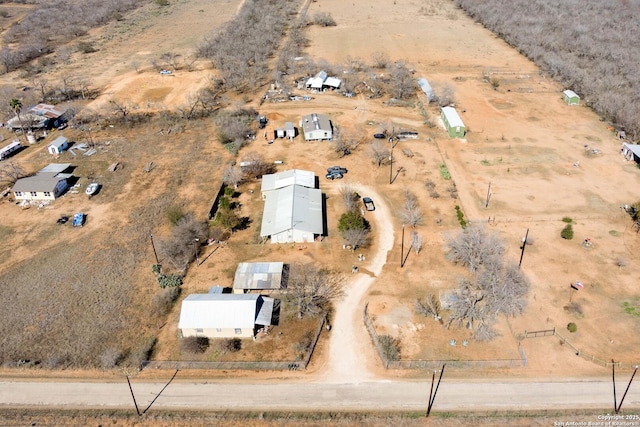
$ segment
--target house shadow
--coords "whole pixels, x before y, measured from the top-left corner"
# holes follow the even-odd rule
[[[322,236],[328,236],[328,232],[327,213],[326,215],[327,209],[327,197],[325,193],[322,193],[322,226],[323,230],[322,232]]]
[[[276,326],[280,325],[279,324],[281,309],[281,300],[279,299],[274,299],[273,310],[272,312],[271,325]]]

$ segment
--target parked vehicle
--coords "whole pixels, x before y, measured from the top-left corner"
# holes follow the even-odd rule
[[[98,192],[100,186],[99,183],[93,182],[86,187],[85,192],[88,196],[91,196]]]
[[[326,178],[331,180],[338,179],[342,179],[343,177],[343,175],[341,173],[337,172],[331,172],[326,174]]]
[[[374,211],[375,209],[375,205],[372,199],[368,197],[364,197],[362,200],[365,206],[365,209],[368,211]]]
[[[65,224],[69,221],[69,217],[64,215],[57,220],[57,224],[61,224],[59,225]]]
[[[260,129],[264,129],[266,126],[268,122],[268,120],[266,116],[260,116],[258,119]]]
[[[375,135],[374,133],[374,138],[379,139],[385,139],[386,137],[387,136],[383,133],[376,133]]]
[[[84,225],[85,221],[85,217],[84,213],[79,212],[79,213],[74,214],[72,222],[73,227],[81,227]]]
[[[348,171],[347,169],[339,166],[332,166],[327,169],[327,173],[329,174],[334,173],[342,174],[343,175],[347,173]]]

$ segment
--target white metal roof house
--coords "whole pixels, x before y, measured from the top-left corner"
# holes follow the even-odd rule
[[[315,76],[308,79],[305,84],[306,88],[320,91],[328,88],[333,89],[338,89],[341,84],[341,80],[335,77],[329,77],[325,70],[318,72]]]
[[[70,167],[70,164],[54,164],[49,165],[42,169],[33,176],[22,178],[16,181],[12,189],[16,200],[53,200],[60,196],[68,187],[67,179],[71,177],[72,173],[62,173]]]
[[[66,137],[62,136],[58,136],[55,140],[50,143],[47,148],[49,153],[53,155],[58,155],[62,152],[68,148],[68,141]]]
[[[64,122],[67,120],[66,114],[68,109],[48,104],[42,103],[28,109],[24,114],[21,114],[22,125],[27,129],[46,128],[57,128]],[[21,128],[20,120],[16,116],[7,121],[7,127],[14,129],[18,129]]]
[[[299,169],[293,169],[271,174],[262,175],[261,193],[264,200],[267,192],[279,189],[291,185],[299,185],[310,188],[315,188],[315,175],[313,172]]]
[[[264,209],[261,228],[261,236],[265,238],[270,237],[272,243],[314,242],[316,236],[323,234],[322,192],[318,189],[310,188],[299,185],[291,185],[286,187],[267,192]]]
[[[273,312],[274,299],[256,294],[235,294],[209,293],[207,294],[194,294],[190,295],[182,301],[180,316],[178,325],[183,337],[193,336],[215,338],[233,338],[254,337],[256,325],[265,326],[270,325]]]
[[[331,140],[333,127],[331,122],[326,115],[312,113],[312,114],[303,116],[300,122],[300,126],[303,130],[304,137],[306,141],[319,140]]]
[[[422,78],[418,79],[418,84],[425,95],[427,99],[427,102],[431,102],[436,100],[436,95],[434,91],[429,83],[426,78]]]
[[[252,263],[239,263],[234,277],[233,290],[234,293],[243,293],[249,290],[279,290],[282,286],[282,279],[284,266],[283,262],[256,262]]]

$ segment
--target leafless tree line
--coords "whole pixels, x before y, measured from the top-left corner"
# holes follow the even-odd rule
[[[453,325],[466,327],[472,330],[473,337],[478,340],[490,340],[497,334],[494,327],[498,315],[515,316],[520,314],[526,309],[526,296],[530,285],[528,280],[515,263],[508,263],[504,257],[505,247],[496,234],[490,233],[480,226],[473,225],[448,238],[447,245],[449,250],[448,255],[451,260],[468,268],[472,276],[459,278],[457,287],[449,299],[447,308],[448,312],[447,326]],[[442,318],[441,314],[442,308],[437,298],[433,295],[416,301],[416,311],[426,316],[432,316],[438,320]]]
[[[71,2],[63,0],[53,0],[36,2],[37,6],[21,20],[8,29],[3,38],[4,46],[15,45],[15,48],[6,47],[0,50],[0,63],[3,67],[5,72],[9,72],[34,59],[54,51],[57,47],[86,34],[90,29],[104,24],[115,19],[121,19],[123,13],[147,3],[143,0],[78,0]]]
[[[269,59],[275,55],[286,33],[292,15],[294,16],[301,2],[300,0],[263,2],[255,0],[247,0],[236,17],[232,20],[218,33],[205,39],[198,48],[199,57],[208,58],[219,72],[224,83],[227,88],[240,92],[250,91],[265,84],[269,75]]]
[[[470,16],[479,21],[541,66],[544,71],[581,95],[589,105],[606,118],[624,128],[629,136],[636,138],[640,135],[640,105],[637,101],[637,95],[640,90],[640,52],[630,40],[640,40],[640,3],[633,1],[584,2],[579,0],[570,0],[559,2],[552,0],[490,0],[481,2],[470,0],[456,0],[456,4],[463,8]]]

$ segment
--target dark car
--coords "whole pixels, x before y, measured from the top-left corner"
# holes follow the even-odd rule
[[[348,171],[347,169],[339,166],[332,166],[327,169],[327,174],[336,173],[343,175],[347,173]]]
[[[365,209],[368,211],[374,211],[375,209],[375,205],[372,199],[368,197],[364,197],[362,200],[365,206]]]
[[[331,180],[344,178],[342,177],[344,176],[340,173],[338,172],[333,171],[335,172],[330,172],[326,174],[326,178]]]
[[[57,220],[57,224],[65,224],[69,221],[69,217],[67,216],[62,216]]]
[[[386,137],[387,136],[383,133],[376,133],[375,135],[374,133],[374,138],[379,139],[385,139]]]

